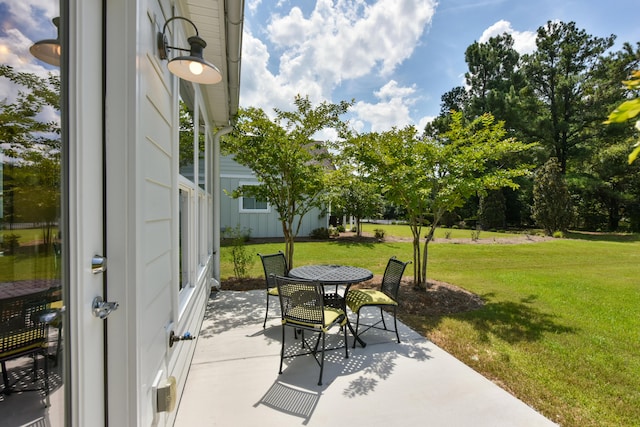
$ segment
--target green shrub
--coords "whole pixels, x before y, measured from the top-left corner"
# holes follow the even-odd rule
[[[471,237],[472,241],[478,241],[479,239],[481,230],[472,230],[471,233]]]
[[[346,231],[345,226],[343,225],[339,225],[336,227],[337,231],[341,233]]]
[[[330,236],[329,231],[327,228],[321,227],[322,228],[317,228],[311,231],[310,236],[311,238],[318,239],[329,239]]]
[[[247,277],[249,271],[253,264],[254,260],[246,248],[245,244],[250,238],[250,228],[241,228],[238,224],[235,228],[227,227],[222,232],[223,237],[231,239],[232,251],[232,256],[234,268],[234,274],[236,278],[243,278]]]
[[[15,254],[20,245],[19,240],[20,236],[11,232],[10,234],[5,234],[0,242],[0,249],[5,252],[6,255],[10,255]]]
[[[555,231],[553,234],[553,238],[557,238],[561,239],[564,238],[564,233],[561,231]]]
[[[374,237],[379,240],[380,240],[384,239],[385,235],[385,231],[386,230],[377,228],[375,229],[374,230]]]

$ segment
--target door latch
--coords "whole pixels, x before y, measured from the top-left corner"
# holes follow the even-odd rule
[[[92,314],[96,317],[102,319],[106,319],[110,315],[112,311],[117,310],[119,306],[119,302],[110,302],[104,301],[100,295],[94,298],[92,305]]]
[[[105,272],[107,268],[107,261],[106,257],[97,254],[92,257],[91,266],[91,271],[93,274],[97,274]]]

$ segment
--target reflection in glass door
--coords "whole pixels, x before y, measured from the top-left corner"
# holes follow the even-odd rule
[[[59,18],[59,1],[40,0],[37,7],[24,8],[24,2],[0,2],[0,167],[0,364],[3,372],[0,386],[0,418],[2,425],[64,425],[64,337],[65,295],[63,283],[65,236],[61,203],[63,166],[65,162],[65,151],[61,136],[61,87],[60,56],[63,51],[58,34]]]

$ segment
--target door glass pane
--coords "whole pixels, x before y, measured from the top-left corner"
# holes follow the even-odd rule
[[[61,138],[61,87],[60,56],[63,51],[58,37],[59,1],[40,1],[40,7],[24,8],[23,2],[3,2],[0,6],[0,178],[0,357],[3,374],[0,384],[0,425],[64,425],[64,406],[63,370],[65,362],[63,319],[65,312],[63,279],[65,244],[61,202],[62,186],[62,171],[66,153]],[[34,44],[45,39],[50,43]]]

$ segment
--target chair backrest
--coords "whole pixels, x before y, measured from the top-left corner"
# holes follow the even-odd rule
[[[49,291],[45,291],[11,298],[0,299],[0,360],[20,356],[23,352],[27,352],[44,345],[46,341],[46,325],[37,315],[47,309],[49,301],[48,297]]]
[[[397,300],[400,283],[406,266],[412,262],[410,261],[405,262],[399,261],[394,255],[388,261],[382,281],[380,290],[392,299]]]
[[[324,324],[324,288],[319,282],[315,281],[279,276],[274,276],[279,296],[281,307],[282,322],[293,321],[304,324],[310,327],[322,327]]]
[[[284,252],[280,251],[277,253],[264,255],[258,254],[261,259],[265,276],[265,280],[267,288],[271,288],[276,286],[273,276],[288,276],[289,271]]]

